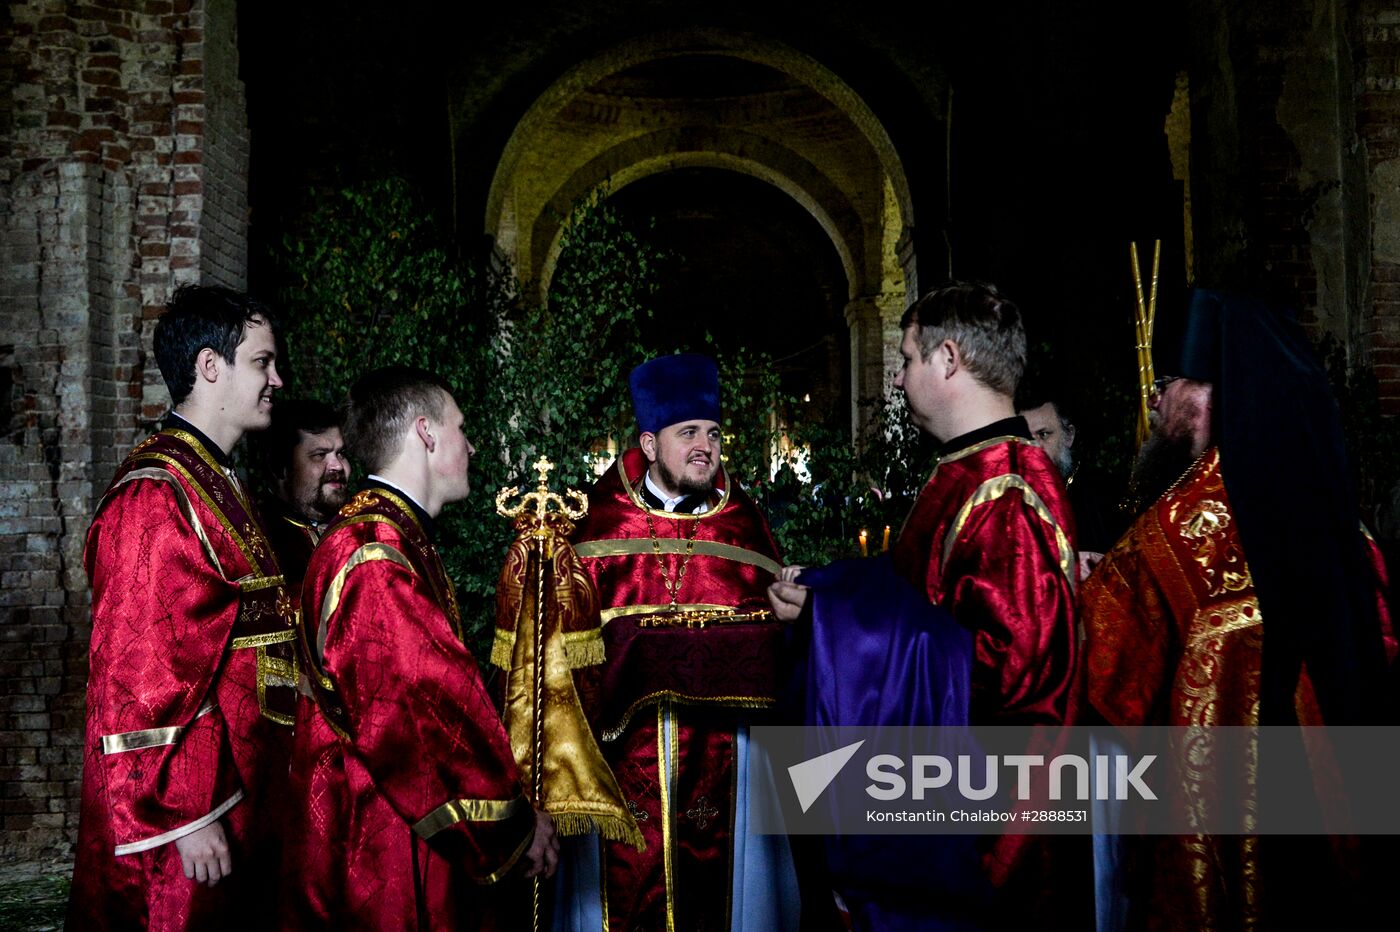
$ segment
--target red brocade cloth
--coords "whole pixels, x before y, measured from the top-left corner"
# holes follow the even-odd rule
[[[766,708],[775,704],[780,627],[775,621],[719,622],[701,628],[641,626],[644,617],[670,608],[668,585],[680,578],[675,601],[683,610],[757,612],[767,608],[766,589],[781,563],[765,520],[750,499],[723,475],[719,501],[698,515],[678,515],[648,508],[638,494],[647,465],[639,449],[628,450],[591,490],[588,513],[573,537],[576,552],[602,598],[606,660],[598,677],[593,668],[574,671],[585,697],[592,696],[603,750],[647,844],[643,853],[618,843],[604,843],[605,915],[612,929],[666,928],[668,913],[678,928],[726,928],[731,872],[735,733],[744,710]],[[673,725],[674,793],[662,777],[658,731],[665,716]]]
[[[1042,448],[1020,437],[1002,435],[941,456],[891,551],[896,571],[973,632],[975,654],[971,678],[970,722],[976,725],[1073,725],[1082,687],[1075,605],[1076,553],[1072,510],[1059,472]],[[1088,845],[1081,839],[1026,835],[1004,835],[987,841],[982,866],[996,891],[997,925],[1019,922],[1038,915],[1058,916],[1054,928],[1077,928],[1091,905]],[[1053,748],[1036,746],[1027,752],[1053,754]]]
[[[1000,437],[942,456],[917,501],[892,551],[896,570],[974,633],[976,657],[972,677],[971,720],[974,725],[1069,723],[1076,708],[1078,635],[1075,626],[1074,586],[1076,563],[1072,514],[1059,472],[1041,448],[1017,437]]]
[[[454,590],[437,552],[408,505],[387,489],[373,488],[354,496],[327,530],[310,563],[304,583],[301,647],[315,701],[303,697],[298,710],[285,876],[289,906],[283,924],[310,929],[480,928],[494,923],[484,885],[497,881],[515,865],[533,837],[534,813],[521,791],[506,733],[484,687],[474,658],[463,644]]]
[[[1220,469],[1219,450],[1211,449],[1165,494],[1144,513],[1084,583],[1081,603],[1087,634],[1088,699],[1095,709],[1113,725],[1258,726],[1262,656],[1266,627]],[[1166,929],[1264,928],[1292,882],[1271,881],[1260,849],[1280,843],[1319,840],[1218,835],[1154,837],[1140,841],[1135,879],[1141,912],[1135,925]],[[1239,778],[1234,785],[1208,783],[1201,774],[1178,774],[1165,798],[1183,813],[1205,805],[1216,792],[1224,799],[1256,799],[1255,762],[1243,758],[1237,762],[1217,762],[1214,779]],[[1325,724],[1305,669],[1296,690],[1295,711],[1301,725]],[[1373,543],[1369,548],[1377,573],[1377,593],[1388,658],[1395,657],[1395,643],[1384,599],[1384,566]],[[1320,875],[1329,853],[1308,853]]]
[[[280,833],[296,682],[293,605],[259,520],[236,482],[190,433],[169,429],[147,439],[127,457],[100,503],[88,533],[84,562],[92,588],[93,630],[91,637],[81,821],[69,915],[69,928],[248,928],[274,922]],[[222,819],[230,847],[233,873],[211,888],[184,877],[174,839]]]

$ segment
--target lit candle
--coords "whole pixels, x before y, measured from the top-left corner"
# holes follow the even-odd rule
[[[861,529],[859,533],[859,545],[862,558],[868,556],[868,551],[867,544],[868,534],[866,529]]]
[[[889,547],[890,533],[891,528],[888,525],[884,527],[882,545],[882,552],[887,552]]]

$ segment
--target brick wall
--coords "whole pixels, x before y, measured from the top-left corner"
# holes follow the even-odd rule
[[[0,30],[0,260],[0,389],[6,402],[4,435],[0,437],[0,664],[0,860],[62,856],[75,838],[89,619],[81,546],[93,505],[121,457],[163,412],[167,399],[149,356],[150,325],[176,284],[202,280],[242,287],[246,279],[246,120],[238,78],[233,0],[161,0],[95,5],[36,0],[7,7]],[[221,103],[205,108],[205,94],[215,94]]]
[[[1368,185],[1369,222],[1371,239],[1369,286],[1369,313],[1363,321],[1362,336],[1378,379],[1386,413],[1400,415],[1400,8],[1393,2],[1368,0],[1359,4],[1352,39],[1357,54],[1354,78],[1358,136],[1364,147]]]
[[[1392,0],[1309,0],[1252,7],[1221,0],[1200,0],[1192,6],[1193,181],[1198,279],[1203,284],[1271,291],[1295,306],[1315,336],[1329,335],[1346,347],[1351,364],[1375,366],[1384,411],[1400,415],[1400,10]]]

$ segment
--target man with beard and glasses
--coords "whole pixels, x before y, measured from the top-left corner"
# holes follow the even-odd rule
[[[1117,539],[1123,528],[1111,498],[1105,491],[1106,481],[1102,473],[1087,466],[1074,450],[1079,431],[1067,413],[1063,392],[1049,391],[1045,382],[1029,381],[1018,389],[1018,413],[1025,418],[1032,436],[1046,452],[1063,477],[1075,518],[1078,546],[1079,579],[1083,580]]]
[[[1151,402],[1151,431],[1132,479],[1145,510],[1081,588],[1081,612],[1087,632],[1088,695],[1093,708],[1113,726],[1367,725],[1388,721],[1385,674],[1395,646],[1382,600],[1384,565],[1358,517],[1354,478],[1344,450],[1340,417],[1324,372],[1292,315],[1248,299],[1197,290],[1183,309],[1163,308],[1154,347],[1158,378]],[[1245,837],[1250,827],[1306,813],[1271,801],[1270,764],[1301,749],[1264,744],[1229,763],[1215,753],[1212,773],[1174,773],[1162,795],[1183,818],[1233,798],[1244,802],[1240,834],[1159,836],[1137,840],[1125,855],[1132,868],[1125,887],[1128,925],[1170,929],[1291,927],[1363,916],[1361,888],[1350,884],[1356,862],[1344,864],[1326,838]]]
[[[601,597],[605,662],[574,671],[604,753],[645,840],[646,850],[589,837],[568,842],[557,927],[597,929],[783,929],[794,922],[796,893],[786,838],[748,835],[748,724],[756,713],[775,704],[780,628],[766,610],[765,590],[781,563],[767,523],[747,494],[728,476],[721,459],[719,378],[715,361],[703,356],[679,355],[655,358],[632,371],[629,382],[639,430],[639,447],[625,451],[592,489],[588,512],[573,537],[577,556]]]
[[[154,353],[174,406],[163,428],[129,453],[100,502],[87,536],[84,562],[92,587],[92,621],[81,817],[67,927],[177,929],[266,928],[276,924],[278,862],[297,679],[293,602],[255,507],[233,466],[232,453],[244,434],[267,429],[279,387],[276,323],[265,305],[228,289],[186,286],[177,291],[155,328]]]
[[[269,536],[287,581],[297,597],[310,555],[328,523],[348,498],[349,466],[338,413],[328,403],[306,400],[281,401],[274,410],[271,428],[258,438],[263,462],[272,486],[260,501]]]

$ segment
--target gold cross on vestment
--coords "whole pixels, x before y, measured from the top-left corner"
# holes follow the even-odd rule
[[[710,805],[707,795],[696,799],[696,805],[686,812],[686,816],[694,822],[699,829],[703,830],[707,827],[710,820],[716,817],[719,813],[717,809]]]

